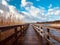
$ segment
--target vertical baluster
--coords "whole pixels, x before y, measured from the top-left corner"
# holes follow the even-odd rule
[[[0,42],[1,40],[1,29],[0,31]]]
[[[48,35],[49,31],[50,32],[48,28],[47,29],[47,39],[49,40],[50,39]],[[47,44],[48,45],[50,45],[48,41]]]
[[[17,45],[17,26],[15,29],[15,45]]]
[[[23,25],[21,25],[21,34],[23,34]]]
[[[17,28],[15,28],[15,40],[17,37]]]
[[[22,33],[22,26],[20,26],[21,30],[20,28],[21,35]]]
[[[50,32],[48,28],[47,29],[48,34]],[[48,40],[49,38],[49,36],[47,35]]]
[[[22,34],[24,32],[23,25],[22,26]]]

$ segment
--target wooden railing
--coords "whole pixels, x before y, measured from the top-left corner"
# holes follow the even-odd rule
[[[41,37],[47,41],[47,43],[45,44],[50,45],[55,45],[53,41],[51,40],[53,40],[59,43],[59,44],[55,44],[57,45],[60,45],[60,37],[59,38],[60,35],[58,36],[55,35],[50,32],[50,31],[54,30],[52,31],[56,31],[60,33],[59,30],[51,28],[46,27],[47,26],[42,26],[34,24],[32,25],[35,31],[39,33],[37,34],[40,34]],[[44,29],[45,28],[45,31]]]
[[[0,26],[0,45],[4,45],[5,43],[10,41],[11,39],[14,43],[14,41],[17,41],[18,37],[20,37],[21,34],[25,33],[29,26],[29,24],[20,24],[22,25],[18,25],[6,26]],[[8,45],[8,44],[7,43],[7,45]],[[12,43],[12,45],[13,45],[13,44]]]

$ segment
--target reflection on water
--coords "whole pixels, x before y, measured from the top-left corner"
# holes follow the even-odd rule
[[[50,33],[56,36],[60,37],[60,32],[59,32],[55,30],[51,30]]]
[[[60,32],[59,32],[54,29],[49,31],[51,32],[50,33],[58,37],[60,37]],[[55,40],[51,38],[49,39],[56,45],[60,45],[60,43],[59,43]],[[44,26],[52,26],[49,24],[44,24]],[[44,28],[43,31],[44,29],[44,31],[48,29]]]
[[[60,37],[60,33],[58,31],[54,30],[50,30],[50,33],[58,37]],[[52,42],[56,45],[60,45],[60,43],[59,43],[53,39],[51,38],[50,38]]]
[[[50,30],[50,32],[51,34],[56,36],[59,37],[60,37],[60,33],[58,31],[54,30]],[[51,42],[52,42],[56,45],[60,45],[60,43],[59,43],[55,40],[51,38],[50,37]],[[47,28],[43,29],[45,32],[46,29]]]

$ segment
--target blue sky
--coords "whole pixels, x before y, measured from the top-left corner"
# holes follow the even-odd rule
[[[32,2],[34,6],[38,8],[40,6],[44,7],[45,9],[49,9],[48,8],[50,5],[51,4],[53,9],[55,7],[60,7],[60,0],[26,0],[26,2]],[[7,2],[11,5],[15,6],[17,9],[21,11],[21,5],[20,7],[21,3],[22,0],[7,0]]]
[[[60,0],[5,0],[8,5],[13,7],[14,9],[17,9],[20,12],[24,13],[25,15],[22,16],[25,16],[25,18],[22,19],[29,22],[29,21],[39,21],[39,22],[43,22],[43,21],[54,21],[54,20],[60,20]],[[13,10],[12,7],[11,10]],[[15,10],[14,11],[15,12]],[[15,7],[15,8],[14,7]]]

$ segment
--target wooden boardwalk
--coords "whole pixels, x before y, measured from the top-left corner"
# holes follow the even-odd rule
[[[21,35],[19,39],[18,40],[17,45],[43,45],[42,40],[42,39],[35,31],[32,27],[31,24],[26,32],[26,34]]]
[[[0,45],[46,45],[46,44],[42,38],[33,28],[30,23],[30,24],[28,29],[24,31],[24,28],[23,29],[21,29],[23,32],[18,33],[18,35],[16,35],[16,38],[14,34],[13,38],[10,37],[3,41],[2,41],[2,44],[0,44]],[[20,35],[19,37],[18,35]],[[25,26],[26,27],[26,26]],[[7,28],[7,27],[6,27]],[[13,28],[13,27],[12,27]],[[18,37],[17,36],[18,36]],[[9,40],[9,41],[8,41]]]
[[[58,34],[59,31],[57,29],[53,29],[53,27],[46,27],[47,26],[37,25],[37,24],[33,24],[31,25],[32,24],[12,25],[12,26],[2,26],[0,27],[0,45],[60,45],[60,37],[58,36],[59,34]],[[51,32],[55,32],[55,33],[51,33]],[[54,41],[57,41],[57,42],[54,42]],[[52,39],[54,39],[54,41]],[[28,27],[30,27],[28,28]],[[55,34],[55,33],[57,33]],[[53,29],[53,30],[52,30]],[[57,34],[57,35],[56,34]],[[53,42],[54,42],[54,43]],[[56,43],[56,44],[55,44]]]

